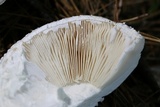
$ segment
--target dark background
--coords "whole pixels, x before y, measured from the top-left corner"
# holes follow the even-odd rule
[[[84,14],[91,15],[102,16],[117,22],[124,22],[130,26],[141,32],[141,33],[146,39],[145,47],[142,53],[142,57],[138,66],[122,85],[109,95],[105,97],[105,100],[101,103],[99,103],[99,107],[160,107],[160,88],[157,83],[158,80],[155,77],[156,74],[160,79],[160,69],[158,69],[159,73],[155,72],[153,69],[160,65],[160,38],[160,21],[160,0],[7,0],[4,4],[0,6],[0,56],[1,58],[5,52],[16,42],[22,38],[28,33],[37,28],[47,23],[61,19],[67,17]],[[118,5],[121,3],[122,1],[122,5]]]

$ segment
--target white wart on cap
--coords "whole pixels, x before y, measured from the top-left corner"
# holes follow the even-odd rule
[[[137,32],[133,29],[124,24],[120,23],[116,23],[109,20],[105,18],[93,16],[77,16],[68,18],[45,25],[33,31],[13,46],[7,54],[11,54],[14,58],[10,59],[13,63],[15,59],[16,63],[14,63],[14,67],[10,67],[11,68],[10,72],[14,73],[15,67],[22,66],[16,69],[21,73],[15,78],[19,78],[19,75],[25,77],[24,81],[16,80],[18,85],[16,85],[20,88],[14,88],[14,96],[12,96],[15,100],[11,102],[13,107],[20,103],[26,105],[25,107],[47,107],[51,106],[60,107],[93,107],[100,101],[102,97],[109,94],[121,84],[128,76],[134,69],[137,65],[140,58],[141,52],[144,46],[144,38]],[[7,55],[5,55],[1,61],[1,67],[3,69],[0,73],[4,72],[4,68],[10,68],[7,66],[3,67],[4,63],[6,63]],[[22,102],[16,102],[20,98],[28,101],[30,105],[25,104],[24,100],[19,100]],[[18,53],[15,57],[13,53]],[[25,85],[28,81],[29,86]],[[6,104],[6,107],[11,107]],[[20,94],[15,93],[18,91]],[[5,93],[3,96],[7,96]],[[27,99],[22,97],[27,97]]]

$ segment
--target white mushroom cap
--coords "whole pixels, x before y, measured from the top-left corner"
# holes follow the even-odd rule
[[[116,23],[109,20],[105,18],[93,16],[74,16],[74,17],[63,19],[43,26],[33,31],[27,35],[21,40],[14,45],[1,60],[0,67],[0,89],[0,96],[3,96],[3,98],[0,97],[0,106],[11,107],[21,107],[23,104],[23,107],[93,107],[100,101],[102,97],[109,94],[121,84],[128,76],[134,69],[137,65],[140,58],[141,52],[144,46],[144,38],[137,32],[132,28],[124,24],[120,23]]]

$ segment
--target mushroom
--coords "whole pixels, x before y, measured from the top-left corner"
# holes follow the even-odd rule
[[[144,46],[144,38],[136,31],[133,28],[129,27],[123,23],[116,23],[105,18],[95,16],[81,15],[67,18],[47,24],[35,30],[28,34],[21,40],[14,44],[3,57],[0,62],[0,106],[3,107],[92,107],[96,106],[98,102],[103,100],[103,96],[110,94],[114,90],[127,78],[137,65],[141,55],[141,52]]]

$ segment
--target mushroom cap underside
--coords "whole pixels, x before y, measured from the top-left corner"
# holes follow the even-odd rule
[[[105,85],[109,85],[117,79],[127,72],[131,73],[131,72],[136,66],[140,57],[141,50],[143,49],[144,44],[144,40],[142,36],[132,28],[129,27],[124,24],[119,23],[115,23],[109,20],[100,17],[90,16],[76,16],[53,23],[46,26],[47,28],[36,34],[30,39],[23,43],[25,50],[26,59],[36,64],[44,71],[46,75],[46,79],[57,86],[61,87],[75,83],[86,82],[90,83],[95,86],[99,88],[105,87]]]

